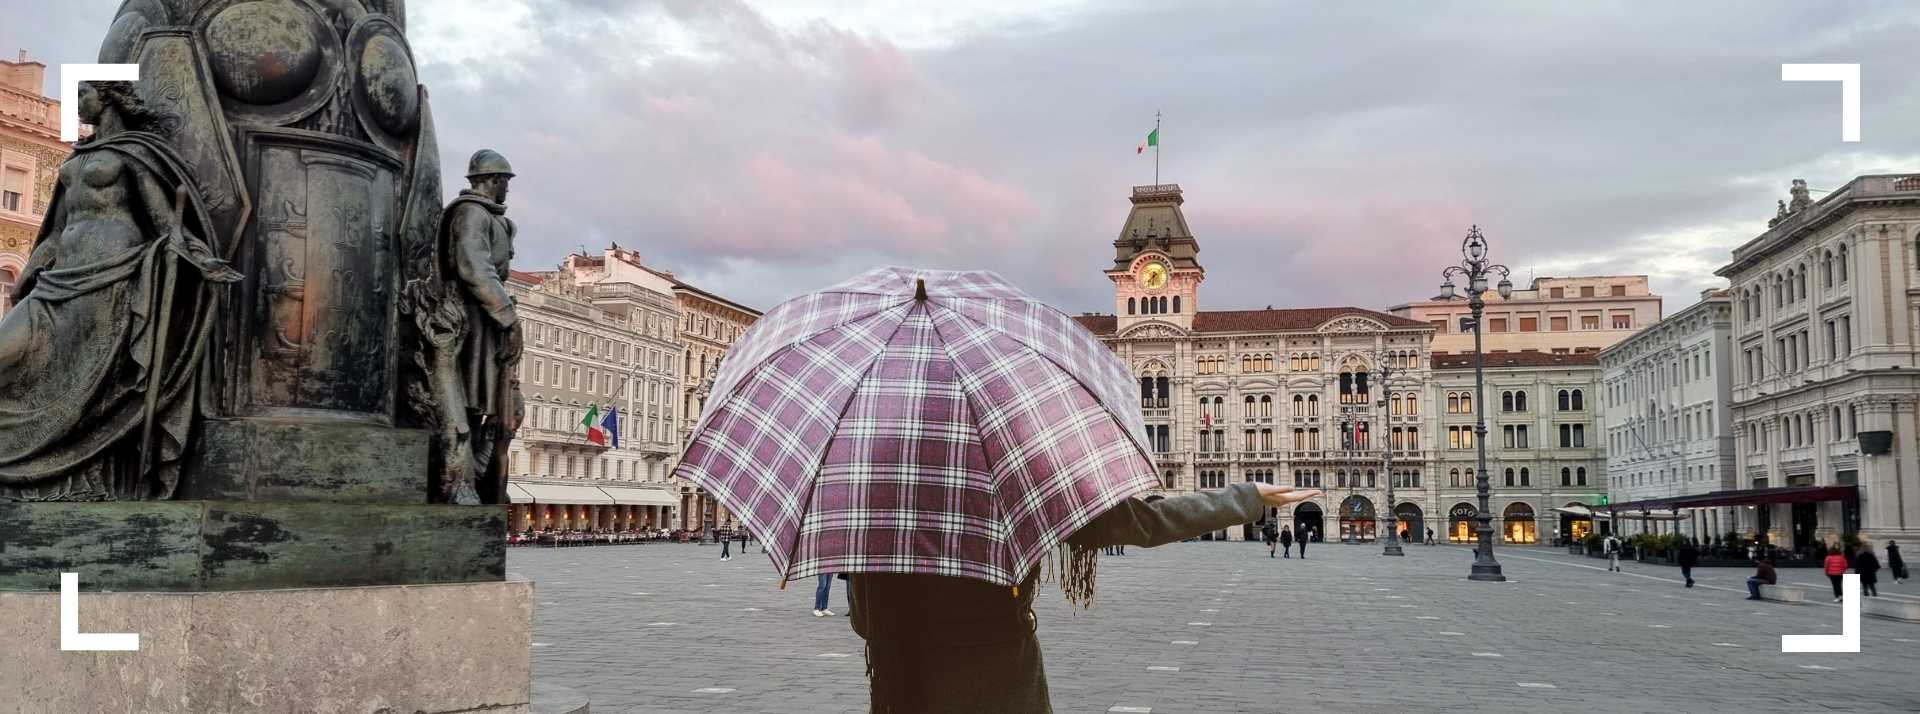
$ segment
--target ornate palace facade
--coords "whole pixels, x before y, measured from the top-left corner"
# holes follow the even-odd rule
[[[23,49],[17,62],[0,61],[0,315],[8,309],[11,291],[23,267],[45,213],[59,166],[71,151],[71,147],[59,141],[58,122],[59,102],[41,95],[46,65],[28,59]]]
[[[1115,286],[1113,314],[1085,314],[1076,318],[1110,345],[1140,379],[1141,403],[1165,494],[1177,494],[1251,480],[1319,488],[1325,495],[1268,518],[1324,538],[1375,539],[1390,512],[1415,539],[1453,537],[1451,523],[1473,515],[1472,371],[1431,352],[1432,324],[1357,307],[1203,311],[1200,290],[1205,277],[1196,240],[1181,211],[1184,197],[1178,185],[1137,186],[1107,274]],[[1503,542],[1542,541],[1555,528],[1553,507],[1595,499],[1602,489],[1599,435],[1584,404],[1561,415],[1549,409],[1561,389],[1596,394],[1597,370],[1591,355],[1509,355],[1512,365],[1489,365],[1488,399],[1498,404],[1500,389],[1529,392],[1538,412],[1506,415],[1504,424],[1533,419],[1538,442],[1489,451],[1490,468],[1514,470],[1515,483],[1494,482],[1495,521]],[[1257,524],[1211,535],[1234,540],[1255,537]],[[1553,439],[1562,423],[1568,425],[1568,446],[1563,451]],[[1502,427],[1490,420],[1490,438],[1498,438]],[[1581,423],[1577,449],[1572,424]]]
[[[1768,504],[1760,507],[1761,528],[1780,546],[1805,547],[1834,539],[1841,531],[1858,529],[1866,537],[1910,539],[1920,535],[1920,359],[1920,183],[1920,175],[1860,175],[1814,202],[1804,181],[1794,181],[1791,203],[1783,202],[1769,229],[1733,251],[1731,262],[1716,272],[1729,280],[1732,305],[1731,401],[1738,488],[1829,488],[1857,497],[1857,504],[1831,500]]]

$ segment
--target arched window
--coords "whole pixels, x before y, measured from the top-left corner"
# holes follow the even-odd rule
[[[1571,391],[1571,398],[1572,410],[1577,411],[1584,411],[1583,389],[1576,389]]]
[[[1803,300],[1807,298],[1808,294],[1807,279],[1807,269],[1803,263],[1794,274],[1797,282],[1795,287],[1796,291],[1797,299]]]
[[[1460,395],[1456,392],[1449,392],[1447,395],[1447,402],[1446,413],[1460,413]]]
[[[1390,409],[1390,414],[1394,416],[1398,416],[1402,415],[1402,408],[1401,397],[1398,395],[1393,395],[1389,397]]]
[[[1831,289],[1835,285],[1834,262],[1834,254],[1830,251],[1825,251],[1822,255],[1823,281],[1822,282],[1823,289]]]
[[[1176,314],[1181,313],[1181,297],[1176,295],[1172,299],[1172,312]]]
[[[1263,417],[1269,417],[1273,416],[1273,404],[1271,395],[1264,395],[1260,397],[1260,415]]]
[[[1473,413],[1473,395],[1470,393],[1461,393],[1461,413]]]
[[[1839,247],[1836,259],[1836,269],[1838,283],[1843,285],[1848,282],[1849,276],[1849,262],[1848,247],[1842,243]]]
[[[1576,471],[1576,485],[1581,486],[1587,486],[1587,473],[1585,467],[1578,467]]]
[[[1462,484],[1460,470],[1456,468],[1449,471],[1449,487],[1460,487]]]
[[[1127,312],[1130,316],[1136,314],[1136,298],[1130,297],[1127,300]]]
[[[1307,400],[1309,416],[1317,416],[1319,403],[1318,395],[1309,395]]]
[[[1562,467],[1560,475],[1560,484],[1563,486],[1572,486],[1572,472],[1570,468]]]
[[[1515,411],[1514,400],[1514,393],[1511,391],[1502,392],[1502,412],[1509,412]]]
[[[1255,397],[1251,395],[1246,395],[1243,400],[1243,417],[1249,419],[1257,416],[1256,404]]]
[[[1530,469],[1525,467],[1520,469],[1520,485],[1523,487],[1530,486]]]
[[[1306,416],[1305,405],[1305,400],[1303,395],[1295,394],[1292,399],[1292,414],[1295,416]]]
[[[1336,487],[1341,488],[1345,488],[1347,485],[1347,478],[1345,470],[1340,470],[1336,472]]]
[[[1562,411],[1567,411],[1571,409],[1571,393],[1567,390],[1559,390],[1557,393],[1558,409]]]
[[[1367,479],[1366,487],[1371,488],[1376,487],[1376,472],[1370,468],[1366,473]]]
[[[1406,397],[1408,415],[1416,415],[1419,413],[1418,406],[1418,397],[1414,394],[1409,392]]]
[[[1516,485],[1515,476],[1515,470],[1512,468],[1506,468],[1504,472],[1504,485],[1508,487],[1512,487]]]

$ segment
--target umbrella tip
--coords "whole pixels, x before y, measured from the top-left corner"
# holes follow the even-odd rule
[[[925,282],[923,278],[916,278],[915,300],[920,301],[927,301],[927,296]]]

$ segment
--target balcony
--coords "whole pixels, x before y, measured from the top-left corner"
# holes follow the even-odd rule
[[[1222,464],[1232,461],[1232,453],[1223,451],[1200,451],[1195,453],[1195,462],[1202,464]]]
[[[1253,450],[1240,452],[1241,461],[1277,461],[1279,452],[1274,450]]]
[[[1825,448],[1827,456],[1830,460],[1835,459],[1858,457],[1860,453],[1857,439],[1828,443]]]

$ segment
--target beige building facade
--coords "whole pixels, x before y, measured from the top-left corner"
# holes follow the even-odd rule
[[[677,442],[684,446],[705,407],[716,372],[727,351],[760,315],[759,311],[676,279],[673,291],[679,310],[679,339],[681,347],[680,407],[682,413],[689,416],[680,423]],[[697,530],[716,528],[731,530],[739,524],[733,515],[701,489],[691,483],[676,479],[675,487],[681,500],[682,527]]]
[[[1816,202],[1802,181],[1794,181],[1791,204],[1784,202],[1769,229],[1733,251],[1731,261],[1715,273],[1729,280],[1733,318],[1732,413],[1738,484],[1741,488],[1830,487],[1857,496],[1857,509],[1842,501],[1765,505],[1760,517],[1771,542],[1784,547],[1812,547],[1853,529],[1870,538],[1914,538],[1920,531],[1920,337],[1920,175],[1860,175]]]
[[[1199,245],[1182,214],[1183,191],[1171,184],[1134,187],[1129,214],[1113,244],[1116,254],[1104,271],[1114,285],[1113,313],[1087,313],[1075,318],[1109,345],[1139,379],[1141,405],[1164,496],[1252,481],[1322,489],[1323,495],[1263,518],[1321,539],[1373,540],[1404,528],[1415,541],[1450,538],[1449,513],[1473,502],[1471,439],[1459,441],[1460,418],[1471,419],[1471,368],[1462,387],[1458,367],[1434,358],[1430,323],[1356,307],[1201,311],[1205,270],[1199,260]],[[1562,450],[1544,446],[1522,447],[1492,462],[1516,468],[1514,487],[1495,486],[1496,525],[1504,543],[1533,543],[1552,531],[1550,506],[1589,499],[1601,489],[1597,444],[1584,441],[1592,426],[1582,426],[1582,447]],[[1519,365],[1502,378],[1510,390],[1526,389],[1545,394],[1570,386],[1591,393],[1596,372],[1590,356],[1579,364],[1562,362]],[[1257,538],[1258,523],[1207,535],[1210,540]],[[1541,412],[1531,430],[1546,432],[1574,417]],[[1558,485],[1561,465],[1573,485],[1575,473],[1585,473],[1587,486]],[[1395,372],[1382,384],[1383,366]],[[1511,531],[1503,516],[1514,514]]]
[[[1651,293],[1647,275],[1544,277],[1533,279],[1527,288],[1514,290],[1506,300],[1491,290],[1485,295],[1483,346],[1488,353],[1534,351],[1548,353],[1596,352],[1622,340],[1662,318],[1662,297]],[[1460,330],[1461,319],[1471,315],[1465,296],[1411,302],[1389,308],[1391,314],[1433,325],[1435,332],[1432,349],[1437,353],[1462,354],[1473,352],[1473,332]]]
[[[0,60],[0,315],[10,307],[10,295],[24,267],[33,242],[46,213],[60,163],[71,153],[71,146],[59,141],[59,101],[43,96],[46,65],[30,59],[22,49],[16,61]]]
[[[1733,384],[1732,303],[1727,290],[1704,291],[1701,301],[1600,352],[1599,359],[1604,372],[1602,404],[1607,452],[1606,475],[1609,499],[1617,503],[1702,495],[1741,488],[1737,475],[1730,398]],[[1737,530],[1750,531],[1754,524],[1738,506],[1689,509],[1677,527],[1680,533],[1707,539]],[[1648,521],[1623,519],[1621,531],[1631,533],[1652,530]]]

